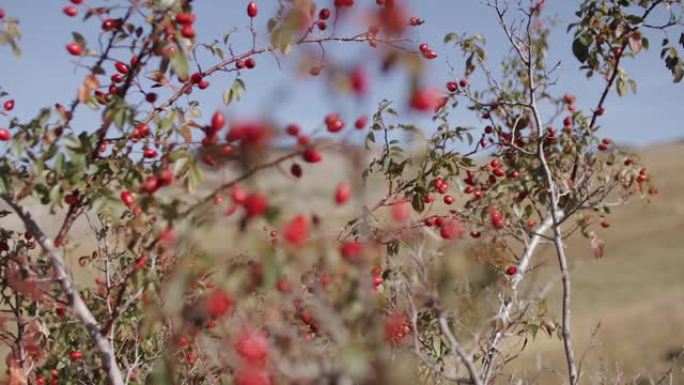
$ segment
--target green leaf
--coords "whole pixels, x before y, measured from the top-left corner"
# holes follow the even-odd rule
[[[243,81],[239,77],[229,89],[224,92],[223,99],[224,103],[227,105],[234,101],[239,101],[246,90],[246,87]]]
[[[175,74],[182,78],[187,78],[189,75],[189,62],[187,57],[182,48],[178,48],[180,49],[175,50],[172,56],[170,61],[171,67]]]
[[[76,32],[72,32],[73,39],[75,43],[76,43],[84,48],[85,48],[86,44],[86,41],[84,37],[80,33]]]
[[[458,39],[458,35],[455,33],[448,33],[444,38],[444,43],[448,43],[450,42]]]
[[[578,60],[582,63],[586,62],[588,58],[589,54],[589,46],[586,41],[582,37],[578,37],[573,41],[572,48],[573,53]]]

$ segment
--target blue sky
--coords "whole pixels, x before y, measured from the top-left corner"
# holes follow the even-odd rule
[[[78,31],[92,37],[99,27],[98,21],[81,22],[81,18],[68,18],[60,11],[69,2],[53,0],[0,0],[0,5],[7,13],[20,19],[24,34],[21,44],[24,54],[19,58],[13,57],[7,48],[0,49],[0,86],[11,94],[17,102],[14,113],[22,119],[34,117],[40,107],[53,105],[56,101],[66,104],[72,99],[85,72],[77,68],[63,47],[71,40],[71,31]],[[399,75],[374,79],[372,92],[362,100],[334,96],[320,81],[296,77],[288,69],[292,59],[284,59],[284,69],[279,70],[273,56],[259,56],[257,60],[257,69],[242,74],[248,91],[242,101],[227,108],[228,116],[250,117],[271,114],[280,122],[296,121],[308,130],[320,125],[326,113],[339,111],[350,121],[360,114],[369,114],[381,99],[399,97],[405,88],[404,76]],[[651,39],[651,50],[626,63],[628,73],[639,80],[638,94],[620,98],[613,94],[608,98],[607,111],[602,121],[604,135],[623,143],[641,145],[682,138],[684,84],[673,84],[669,73],[658,56],[660,35]],[[493,65],[507,48],[504,36],[496,22],[494,12],[477,0],[410,0],[413,14],[426,20],[426,24],[412,31],[411,37],[418,42],[428,42],[441,56],[429,63],[428,82],[440,86],[450,79],[447,61],[453,64],[458,73],[462,73],[462,57],[456,49],[443,45],[443,36],[450,32],[484,34]],[[571,36],[565,33],[565,26],[571,20],[578,1],[566,0],[549,0],[545,12],[549,16],[557,16],[563,24],[551,37],[551,56],[562,60],[556,93],[570,92],[578,96],[578,108],[593,108],[604,84],[600,79],[587,80],[578,69],[578,63],[570,54]],[[249,49],[248,19],[245,15],[246,0],[195,0],[197,34],[200,41],[210,41],[235,26],[239,29],[231,40],[237,53]],[[211,79],[211,86],[208,90],[194,93],[191,98],[201,102],[207,118],[214,109],[223,107],[221,96],[234,79],[234,74]],[[361,45],[329,47],[328,52],[335,54],[350,67],[368,60],[370,49]],[[98,114],[82,107],[75,122],[77,130],[92,130],[98,122]],[[256,0],[261,10],[255,25],[263,30],[268,16],[275,8],[276,0]],[[463,125],[475,124],[475,120],[464,112]],[[85,0],[90,5],[107,5],[113,2]],[[357,0],[358,6],[371,6],[374,0]],[[203,65],[211,65],[215,60],[206,56]],[[0,126],[7,125],[7,117],[0,117]],[[323,0],[318,5],[329,5],[333,0]],[[429,122],[424,122],[423,128],[430,130]]]

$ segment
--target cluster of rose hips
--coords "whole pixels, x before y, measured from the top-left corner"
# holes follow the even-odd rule
[[[319,11],[318,15],[318,19],[316,23],[317,26],[319,30],[323,31],[327,29],[327,25],[326,20],[328,20],[329,19],[331,15],[331,11],[327,8],[323,8]]]
[[[196,19],[196,15],[189,13],[178,13],[175,17],[175,22],[181,26],[181,34],[184,38],[191,39],[195,37],[196,33],[193,25]]]
[[[27,231],[22,234],[18,234],[18,236],[23,238],[23,242],[19,237],[19,242],[18,244],[22,245],[31,250],[35,249],[37,245],[32,233]],[[7,252],[11,249],[6,239],[4,240],[0,240],[0,252]]]
[[[36,385],[59,385],[59,371],[56,369],[50,369],[50,376],[49,383],[47,377],[41,373],[36,375],[35,378]],[[74,359],[80,359],[81,357],[80,352],[76,351],[71,353],[70,358]],[[78,353],[74,355],[76,358],[71,357],[72,353]]]
[[[461,89],[465,89],[468,87],[469,83],[468,79],[462,79],[458,81],[460,82],[451,81],[447,82],[446,85],[447,90],[452,93],[459,91],[459,86]]]
[[[407,314],[403,313],[395,313],[387,316],[384,323],[385,338],[387,342],[394,346],[398,345],[405,341],[412,333],[411,323]]]
[[[438,55],[437,52],[430,48],[428,44],[427,43],[424,43],[420,44],[419,49],[423,57],[430,60],[433,59],[437,58]]]

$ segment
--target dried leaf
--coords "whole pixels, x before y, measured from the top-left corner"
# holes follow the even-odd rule
[[[601,258],[604,256],[605,246],[605,242],[599,238],[597,234],[593,231],[592,230],[589,234],[591,247],[592,247],[593,253],[595,258]]]
[[[643,47],[643,43],[641,37],[641,35],[637,32],[632,32],[628,37],[628,43],[631,49],[634,53],[639,53]]]
[[[9,375],[7,381],[7,385],[23,385],[27,384],[27,378],[23,370],[15,365],[9,366]]]

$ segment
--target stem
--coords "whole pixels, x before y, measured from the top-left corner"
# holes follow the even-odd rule
[[[544,220],[542,224],[535,229],[534,234],[525,251],[517,265],[517,273],[511,278],[511,290],[515,293],[519,285],[522,281],[530,264],[533,254],[543,238],[543,234],[552,226],[553,220],[551,215]],[[488,383],[495,354],[498,344],[503,336],[503,331],[497,328],[495,328],[490,337],[487,350],[484,357],[482,380],[483,384]],[[497,319],[507,320],[510,316],[515,298],[516,297],[512,296],[502,304],[498,312]],[[560,212],[558,216],[564,216]]]
[[[459,358],[465,366],[474,385],[484,385],[479,375],[476,367],[470,356],[467,355],[450,330],[444,316],[440,315],[439,320],[440,331],[447,337],[451,349]]]
[[[570,327],[571,321],[571,280],[564,248],[561,226],[562,219],[559,215],[559,196],[552,172],[548,164],[544,151],[544,146],[545,138],[542,134],[542,121],[536,103],[534,73],[534,64],[529,60],[528,68],[530,108],[532,110],[538,137],[538,157],[542,165],[546,183],[549,208],[551,212],[552,223],[552,227],[554,235],[553,241],[558,259],[561,275],[563,292],[562,309],[562,333],[570,385],[576,385],[578,377],[576,363],[572,346],[572,340]]]

